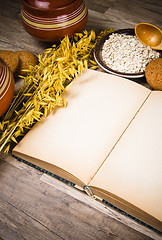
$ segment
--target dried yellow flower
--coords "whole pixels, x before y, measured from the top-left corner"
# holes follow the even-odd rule
[[[4,152],[8,152],[10,148],[9,142],[12,141],[17,143],[17,138],[26,133],[32,126],[35,122],[39,121],[42,115],[47,116],[51,111],[51,110],[57,106],[66,107],[66,100],[62,98],[62,94],[70,82],[77,76],[82,73],[83,69],[91,66],[96,68],[96,62],[94,61],[92,52],[95,46],[96,42],[100,37],[96,35],[93,30],[89,32],[85,30],[83,33],[77,33],[71,39],[67,36],[62,40],[58,46],[54,45],[50,48],[46,49],[45,53],[38,56],[39,62],[36,66],[30,66],[28,72],[27,76],[23,77],[24,83],[14,98],[9,109],[0,122],[0,151],[5,148]],[[107,32],[112,30],[106,30],[100,34],[103,36]]]

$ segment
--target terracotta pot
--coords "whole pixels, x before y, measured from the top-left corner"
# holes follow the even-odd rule
[[[76,0],[27,0],[26,2],[32,6],[38,8],[47,8],[51,9],[52,8],[58,8],[63,7],[70,4]]]
[[[13,75],[11,71],[5,62],[0,57],[0,118],[3,115],[8,108],[13,98],[14,90],[14,79]]]
[[[62,39],[65,35],[72,36],[74,33],[82,31],[86,24],[88,16],[88,12],[84,0],[58,0],[60,1],[54,0],[22,0],[22,9],[21,14],[22,18],[22,22],[25,29],[29,34],[43,41],[50,42],[57,42]]]

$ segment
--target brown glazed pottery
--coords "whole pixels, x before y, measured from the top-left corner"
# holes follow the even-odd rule
[[[30,4],[31,6],[39,8],[50,8],[48,9],[54,8],[58,8],[63,7],[72,3],[73,2],[75,1],[73,0],[47,0],[49,1],[45,0],[27,0],[26,2]]]
[[[72,36],[74,33],[82,31],[82,30],[86,24],[88,16],[88,12],[84,0],[27,0],[22,0],[22,8],[21,12],[22,22],[25,29],[29,34],[38,39],[43,41],[50,42],[57,42],[62,39],[65,35]]]
[[[8,66],[1,57],[0,60],[0,118],[3,115],[8,108],[13,98],[14,90],[14,78],[12,73]]]

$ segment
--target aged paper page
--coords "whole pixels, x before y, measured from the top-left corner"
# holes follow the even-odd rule
[[[148,213],[161,221],[162,221],[162,92],[154,91],[150,96],[131,124],[99,171],[89,185],[95,186],[108,191],[122,198]]]
[[[35,125],[32,129],[15,148],[13,153],[17,155],[19,151],[29,156],[48,162],[61,168],[67,171],[78,178],[86,184],[87,184],[107,155],[136,112],[150,92],[151,91],[136,83],[132,81],[104,73],[91,70],[85,70],[83,74],[73,81],[67,90],[65,97],[67,101],[67,108],[57,108],[54,112],[49,115],[47,119],[42,118],[40,122]]]

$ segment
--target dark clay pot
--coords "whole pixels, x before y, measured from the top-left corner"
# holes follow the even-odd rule
[[[8,108],[13,98],[14,90],[14,78],[12,73],[7,64],[0,58],[0,118],[3,115]]]
[[[77,32],[82,31],[86,24],[88,16],[88,12],[85,4],[83,0],[58,0],[60,1],[54,0],[22,0],[22,9],[21,13],[23,26],[29,34],[43,41],[50,42],[57,42],[62,39],[66,35],[71,36]]]

